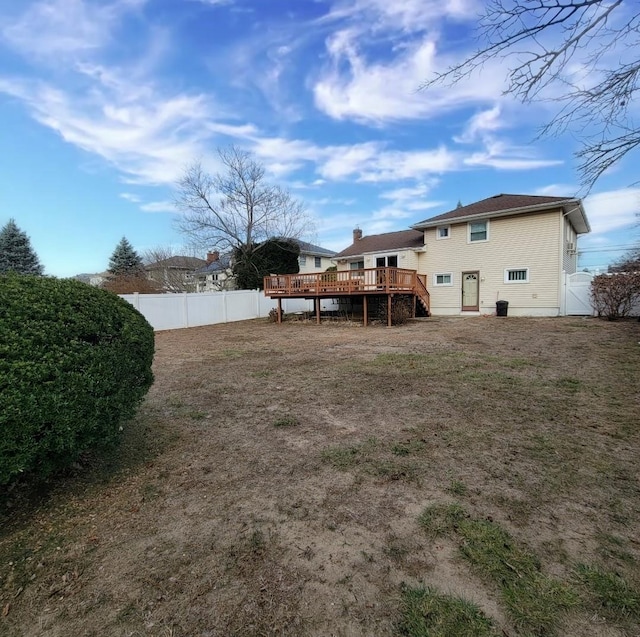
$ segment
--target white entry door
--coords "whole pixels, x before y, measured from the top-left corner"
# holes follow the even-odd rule
[[[479,271],[473,271],[471,272],[462,272],[462,311],[479,311]]]

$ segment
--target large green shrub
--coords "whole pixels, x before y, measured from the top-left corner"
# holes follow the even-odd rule
[[[118,296],[77,281],[10,275],[0,276],[0,485],[9,483],[20,473],[32,473],[44,477],[71,464],[87,449],[118,442],[122,422],[131,416],[153,382],[151,367],[154,349],[153,329],[138,311]]]

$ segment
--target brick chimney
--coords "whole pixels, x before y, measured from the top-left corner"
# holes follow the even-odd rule
[[[353,231],[353,241],[354,243],[362,239],[362,231],[360,228],[356,227]]]
[[[210,264],[219,260],[219,252],[217,251],[207,252],[206,263],[207,265],[211,265]]]

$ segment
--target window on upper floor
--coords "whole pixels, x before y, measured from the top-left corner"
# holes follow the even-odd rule
[[[487,241],[489,238],[489,222],[486,220],[482,221],[474,222],[468,222],[468,242],[478,242]]]
[[[505,269],[504,280],[505,283],[529,283],[529,268],[509,268]]]
[[[450,227],[449,225],[445,226],[440,226],[436,228],[436,239],[446,239],[450,238],[451,234]]]
[[[315,257],[314,260],[314,264],[315,268],[321,268],[322,266],[321,257]]]
[[[306,265],[306,255],[302,254],[300,254],[299,257],[299,265],[303,266]]]
[[[354,261],[350,262],[350,268],[351,270],[364,269],[364,262],[363,260],[361,261]]]

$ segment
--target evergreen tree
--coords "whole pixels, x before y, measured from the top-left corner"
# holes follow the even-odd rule
[[[115,276],[139,276],[144,273],[144,269],[142,259],[137,253],[126,237],[123,237],[116,247],[110,259],[109,264],[108,271]]]
[[[0,274],[6,273],[11,271],[21,274],[43,275],[43,267],[40,263],[37,255],[31,246],[30,240],[27,234],[19,229],[14,220],[10,219],[7,223],[0,231]]]

